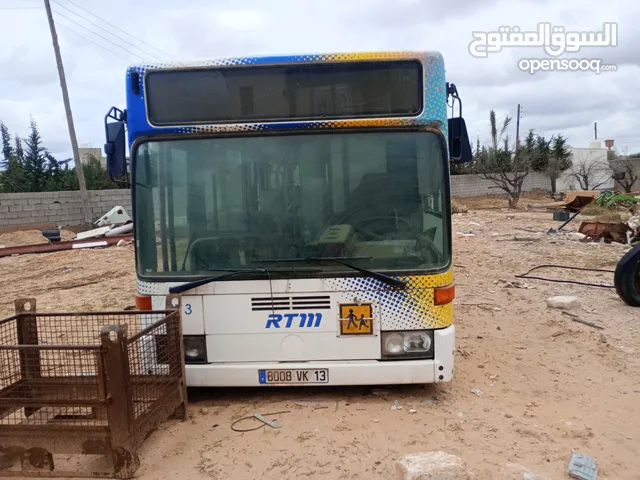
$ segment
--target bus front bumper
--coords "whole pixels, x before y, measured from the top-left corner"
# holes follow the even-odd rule
[[[385,361],[372,360],[350,361],[325,361],[291,362],[222,363],[199,365],[186,365],[187,387],[237,387],[260,386],[302,386],[306,385],[319,386],[385,385],[406,384],[424,384],[451,381],[453,375],[455,343],[455,327],[451,326],[434,332],[435,352],[436,358],[432,360],[407,360]],[[265,385],[260,382],[260,372],[266,370],[327,370],[327,383],[284,383]]]

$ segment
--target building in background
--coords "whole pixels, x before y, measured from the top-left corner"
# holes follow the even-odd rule
[[[78,148],[80,159],[82,164],[88,164],[89,159],[92,155],[99,159],[101,166],[106,169],[106,157],[103,156],[101,148],[97,148],[91,147],[87,145],[84,145]]]
[[[603,147],[601,141],[597,140],[592,140],[587,147],[570,147],[571,155],[572,167],[565,172],[558,185],[560,191],[575,190],[612,190],[614,187],[613,170],[609,162],[607,148]]]

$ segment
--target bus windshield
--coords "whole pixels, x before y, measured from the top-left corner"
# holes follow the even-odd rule
[[[344,259],[360,267],[378,271],[444,270],[450,263],[450,208],[448,186],[448,167],[443,142],[436,133],[425,131],[334,132],[302,134],[257,135],[153,141],[140,144],[134,152],[135,164],[134,191],[138,273],[141,278],[160,279],[211,276],[211,272],[238,269],[277,269],[277,263],[268,260],[328,257]],[[329,276],[350,271],[343,264],[329,262],[314,262],[312,272],[305,263],[289,262],[273,276],[295,277],[299,266],[298,277]]]

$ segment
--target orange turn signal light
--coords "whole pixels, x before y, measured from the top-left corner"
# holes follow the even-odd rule
[[[137,310],[152,310],[152,301],[151,296],[145,295],[140,295],[136,294],[135,299],[135,305]]]
[[[434,291],[434,305],[442,305],[450,303],[454,300],[455,296],[455,286],[452,284],[445,287],[435,288]]]

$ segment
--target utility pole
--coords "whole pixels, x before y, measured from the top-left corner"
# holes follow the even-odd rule
[[[84,220],[87,225],[92,224],[92,218],[88,195],[83,171],[79,154],[78,145],[74,125],[63,64],[59,47],[58,40],[49,0],[44,0],[54,50],[65,109],[68,128],[72,146],[75,167],[79,185]]]
[[[597,122],[594,122],[594,140],[597,140],[598,136],[597,138]]]
[[[522,105],[518,104],[517,111],[516,133],[516,139],[515,154],[517,158],[517,156],[519,148],[519,136],[520,126],[521,110],[521,106]]]

